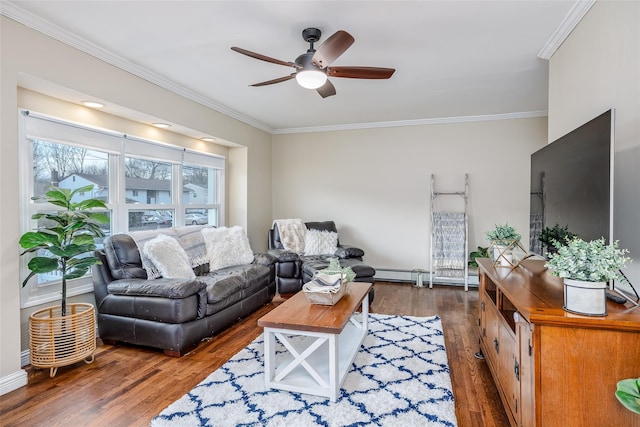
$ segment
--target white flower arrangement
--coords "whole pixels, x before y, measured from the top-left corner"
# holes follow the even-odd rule
[[[587,242],[575,236],[574,238],[565,242],[553,242],[558,248],[557,253],[549,255],[550,259],[544,266],[551,269],[552,274],[559,277],[590,282],[606,282],[610,280],[626,280],[619,270],[632,260],[624,255],[629,251],[618,247],[619,240],[610,245],[605,244],[604,238]]]

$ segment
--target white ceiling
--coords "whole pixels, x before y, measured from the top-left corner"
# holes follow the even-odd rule
[[[3,13],[134,73],[206,105],[273,133],[284,133],[297,130],[388,124],[404,124],[485,117],[544,115],[547,106],[548,57],[586,11],[584,3],[573,0],[497,1],[108,1],[101,0],[64,1],[3,1]],[[250,84],[288,75],[294,69],[253,59],[229,50],[233,45],[286,61],[292,61],[309,47],[300,34],[305,27],[317,27],[324,33],[316,47],[337,30],[346,30],[355,37],[355,42],[333,65],[394,67],[397,72],[388,80],[365,80],[331,78],[338,95],[323,99],[313,90],[302,89],[294,80],[263,87],[249,87]]]

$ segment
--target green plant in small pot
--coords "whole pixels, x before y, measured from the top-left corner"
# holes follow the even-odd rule
[[[624,255],[629,252],[625,249],[620,249],[618,240],[608,246],[603,238],[587,242],[577,237],[575,237],[562,243],[557,241],[552,242],[558,248],[556,254],[551,254],[545,266],[551,269],[551,274],[564,279],[565,299],[565,310],[580,314],[593,315],[606,315],[606,297],[605,292],[608,282],[612,280],[627,281],[621,270],[631,259]]]
[[[568,230],[568,224],[563,227],[556,223],[553,227],[545,227],[543,228],[539,237],[539,240],[543,245],[547,253],[555,253],[558,247],[565,243],[568,240],[572,239],[578,236]]]
[[[493,255],[493,260],[500,263],[502,265],[510,265],[512,260],[511,249],[521,240],[521,235],[517,232],[515,228],[507,223],[503,224],[496,224],[494,229],[486,233],[486,237],[490,243],[490,248]]]
[[[478,246],[476,251],[474,251],[470,252],[468,265],[471,267],[478,267],[478,264],[476,260],[478,258],[489,258],[490,256],[488,249],[490,249],[488,247],[484,247]]]
[[[30,273],[23,282],[22,286],[26,285],[33,276],[57,271],[61,276],[61,306],[36,311],[30,317],[30,347],[31,365],[40,368],[51,368],[51,376],[55,375],[57,367],[74,363],[90,356],[92,362],[95,349],[95,324],[93,304],[71,304],[71,310],[68,310],[67,297],[67,281],[84,276],[94,264],[101,263],[93,254],[96,249],[95,238],[105,237],[100,225],[109,222],[108,216],[103,212],[90,212],[91,209],[107,209],[106,203],[98,199],[87,199],[76,202],[71,201],[77,193],[91,192],[93,184],[73,190],[55,187],[50,187],[45,195],[33,197],[32,200],[41,200],[64,209],[53,212],[33,214],[32,219],[40,221],[37,230],[24,233],[18,242],[24,250],[21,255],[37,253],[28,263]],[[69,334],[82,335],[82,338],[70,338]]]

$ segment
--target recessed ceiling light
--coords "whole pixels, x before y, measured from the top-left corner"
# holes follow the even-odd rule
[[[152,123],[153,126],[164,129],[172,127],[170,126],[172,125],[165,123],[160,123],[156,122],[158,123]]]
[[[94,101],[82,101],[82,104],[87,107],[92,108],[103,108],[105,105],[102,103]]]
[[[203,137],[199,139],[203,140],[201,141],[208,142],[215,142],[215,139],[211,137]]]

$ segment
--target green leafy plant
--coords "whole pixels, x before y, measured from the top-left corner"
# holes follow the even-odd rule
[[[572,239],[578,236],[568,230],[568,224],[563,227],[556,223],[552,228],[546,227],[543,228],[539,237],[539,241],[542,242],[549,252],[555,252],[559,246],[563,244],[568,240]],[[559,244],[558,245],[554,244],[554,241]]]
[[[342,267],[339,262],[339,258],[333,257],[329,259],[329,264],[324,270],[320,270],[315,274],[343,274],[347,282],[351,282],[355,280],[356,274],[351,267]]]
[[[24,250],[20,255],[41,251],[47,251],[50,256],[43,256],[39,254],[29,261],[28,267],[31,272],[23,282],[22,287],[35,275],[59,271],[62,277],[62,297],[61,312],[62,316],[66,316],[66,288],[67,280],[78,278],[86,274],[91,266],[100,262],[97,258],[88,254],[96,250],[95,238],[104,237],[100,224],[109,222],[108,216],[101,212],[89,212],[90,209],[108,209],[103,201],[96,199],[88,199],[77,202],[71,202],[76,193],[89,192],[93,189],[93,184],[73,190],[55,187],[51,186],[44,196],[32,197],[32,200],[42,200],[65,209],[51,213],[36,213],[31,218],[42,223],[36,231],[30,231],[23,234],[18,242]]]
[[[617,240],[610,245],[606,245],[603,238],[587,242],[575,236],[563,244],[557,241],[553,241],[558,249],[555,254],[550,254],[549,261],[544,265],[552,270],[552,274],[560,277],[591,282],[605,282],[613,279],[625,281],[626,280],[619,270],[632,260],[624,255],[629,252],[625,249],[619,249]]]
[[[478,246],[476,251],[474,251],[470,252],[468,265],[472,267],[478,267],[478,262],[477,264],[476,258],[489,258],[490,256],[488,251],[488,247],[484,247]]]
[[[636,379],[628,379],[622,380],[617,383],[617,390],[615,394],[617,398],[623,406],[629,410],[638,414],[640,414],[640,378]]]
[[[521,235],[518,233],[514,227],[506,223],[502,225],[498,224],[497,223],[494,229],[486,233],[486,237],[490,242],[494,242],[500,245],[507,245],[515,241],[519,241],[521,239]]]

